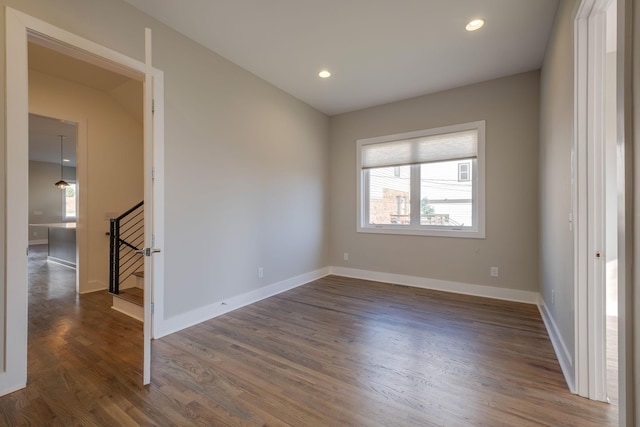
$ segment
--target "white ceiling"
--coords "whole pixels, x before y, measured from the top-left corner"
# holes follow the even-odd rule
[[[124,0],[127,2],[283,90],[329,115],[350,111],[540,68],[557,6],[557,0],[236,0]],[[487,22],[482,29],[469,34],[464,28],[468,20],[480,17]],[[320,79],[317,74],[324,67],[334,74],[327,80]]]

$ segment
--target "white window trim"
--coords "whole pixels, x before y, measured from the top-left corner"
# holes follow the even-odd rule
[[[357,140],[356,148],[357,202],[357,232],[368,233],[463,238],[473,238],[482,239],[486,237],[485,228],[485,170],[485,131],[486,125],[484,120],[397,134],[376,137]],[[476,227],[466,228],[437,226],[437,229],[427,226],[387,225],[367,225],[368,205],[365,200],[365,189],[368,184],[366,177],[362,170],[362,158],[361,154],[363,146],[372,144],[395,141],[447,133],[477,129],[478,133],[477,158],[472,168],[472,181],[476,183],[473,190],[476,207],[473,211],[473,222]],[[419,197],[419,188],[411,187],[411,198]]]

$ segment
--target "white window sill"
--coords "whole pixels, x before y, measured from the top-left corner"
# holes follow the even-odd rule
[[[434,237],[468,238],[481,239],[486,238],[484,230],[462,229],[453,227],[441,229],[429,228],[415,228],[404,226],[392,226],[387,225],[383,226],[359,226],[356,232],[363,233],[383,234],[402,235],[429,236]]]

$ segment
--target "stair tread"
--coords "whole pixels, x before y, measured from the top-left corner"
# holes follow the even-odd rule
[[[144,271],[136,271],[138,272],[134,272],[133,275],[137,277],[144,278]]]
[[[139,288],[129,288],[121,290],[119,294],[114,294],[113,296],[143,307],[144,299],[144,290]]]

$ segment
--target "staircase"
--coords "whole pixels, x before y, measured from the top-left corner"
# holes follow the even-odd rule
[[[136,205],[118,217],[110,220],[110,231],[109,292],[113,297],[112,309],[120,312],[143,322],[144,316],[143,304],[144,298],[144,257],[141,251],[144,246],[144,203],[140,202]]]
[[[133,287],[121,289],[119,293],[113,295],[112,309],[120,312],[140,321],[144,321],[144,310],[143,306],[144,298],[144,276],[143,272],[138,272],[139,276],[136,276],[135,284]]]

